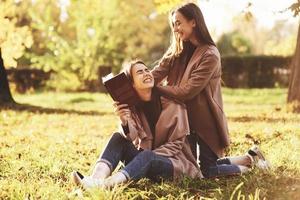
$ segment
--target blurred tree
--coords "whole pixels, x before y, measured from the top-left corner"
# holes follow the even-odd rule
[[[0,105],[10,103],[15,103],[15,102],[11,94],[7,77],[6,71],[4,67],[4,62],[2,58],[1,47],[0,49]]]
[[[300,22],[299,25],[297,37],[297,42],[296,47],[291,65],[291,71],[289,83],[288,96],[287,101],[288,103],[292,104],[293,110],[295,112],[296,112],[300,113]],[[299,16],[300,10],[300,0],[295,0],[296,2],[294,3],[288,8],[284,11],[290,10],[294,13],[294,17]],[[253,16],[251,13],[251,4],[250,2],[243,12],[245,15],[246,21],[250,21],[251,22],[253,18]],[[248,29],[243,29],[248,32],[250,30]],[[256,37],[255,33],[254,36]],[[257,42],[256,45],[254,46],[257,46]]]
[[[293,54],[295,46],[296,41],[296,37],[297,27],[294,27],[294,24],[287,23],[286,21],[277,21],[274,26],[270,29],[263,27],[257,25],[257,20],[254,16],[250,17],[246,17],[244,13],[240,13],[240,14],[233,18],[233,29],[237,32],[250,44],[251,48],[251,54],[260,55],[271,55],[288,56]],[[219,45],[222,40],[224,40],[221,35],[219,39]],[[227,36],[234,32],[235,31],[231,31],[233,32],[222,34]]]
[[[74,0],[66,7],[65,20],[60,19],[61,9],[58,4],[48,3],[46,7],[44,1],[37,1],[34,6],[30,9],[30,15],[32,18],[32,26],[34,31],[38,46],[34,46],[34,52],[30,54],[31,60],[35,66],[43,69],[47,71],[51,69],[55,70],[57,74],[55,81],[60,83],[59,88],[77,89],[85,87],[91,81],[97,79],[97,71],[100,66],[111,66],[115,72],[119,71],[123,62],[128,59],[139,57],[147,62],[157,58],[156,50],[164,51],[169,41],[164,39],[168,25],[166,16],[158,14],[152,1],[143,2],[136,0],[129,0],[125,2],[120,0],[86,0],[78,1]]]
[[[168,13],[171,9],[180,4],[186,3],[188,2],[192,2],[197,3],[197,1],[195,0],[153,0],[156,7],[159,13]]]
[[[217,43],[218,48],[220,51],[222,55],[234,55],[239,54],[239,55],[243,54],[247,54],[251,53],[252,46],[250,41],[240,33],[238,31],[234,31],[232,32],[223,34],[220,38]]]
[[[263,49],[263,54],[269,55],[288,56],[292,55],[294,52],[297,39],[297,35],[294,33],[297,33],[297,27],[294,26],[294,24],[290,24],[285,21],[277,21],[272,29],[267,32],[266,34],[267,38],[264,44],[266,44],[262,47]]]
[[[300,113],[300,22],[299,24],[297,42],[295,51],[293,59],[291,65],[291,72],[289,86],[288,93],[288,97],[287,101],[293,105],[293,111],[299,113]],[[297,2],[291,5],[289,9],[293,11],[294,12],[294,16],[299,16],[300,10],[300,0],[297,0]]]
[[[24,25],[18,20],[17,15],[19,3],[15,1],[5,1],[1,0],[0,3],[0,92],[1,90],[0,97],[0,104],[9,103],[14,103],[10,90],[7,78],[7,75],[4,66],[16,67],[17,65],[16,59],[20,58],[24,54],[25,48],[29,48],[32,44],[32,39],[30,31],[28,26]]]
[[[257,18],[251,14],[248,14],[252,12],[248,11],[244,11],[239,14],[233,18],[233,30],[240,33],[251,45],[251,53],[254,54],[259,55],[263,54],[264,46],[265,46],[265,42],[268,38],[269,37],[267,29],[263,27],[259,27],[257,24]],[[245,8],[248,9],[250,8]]]
[[[300,113],[300,23],[299,25],[298,34],[296,48],[295,52],[291,65],[291,71],[289,84],[288,95],[288,103],[291,103],[293,106],[293,111],[296,112]]]

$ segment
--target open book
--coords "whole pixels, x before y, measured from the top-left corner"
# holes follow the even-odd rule
[[[137,94],[130,81],[127,77],[124,72],[122,72],[114,76],[110,74],[102,78],[103,84],[106,88],[108,92],[111,96],[114,101],[118,101],[122,104],[127,104],[130,106],[134,106],[138,104],[139,100],[138,94]]]

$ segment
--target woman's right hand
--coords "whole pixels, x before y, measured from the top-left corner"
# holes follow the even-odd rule
[[[127,125],[128,121],[128,120],[131,116],[131,112],[128,105],[126,104],[120,104],[120,103],[116,101],[115,103],[114,101],[115,112],[119,117],[121,121],[123,126]]]

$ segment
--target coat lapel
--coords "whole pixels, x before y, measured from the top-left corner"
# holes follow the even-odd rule
[[[188,80],[190,76],[192,69],[195,63],[200,60],[203,54],[209,46],[207,45],[204,46],[198,46],[195,50],[187,66],[183,76],[180,82],[180,85],[185,84]]]
[[[140,111],[139,113],[139,117],[141,121],[142,124],[141,124],[146,134],[146,136],[147,138],[152,140],[153,139],[152,132],[150,128],[146,117],[144,113]]]

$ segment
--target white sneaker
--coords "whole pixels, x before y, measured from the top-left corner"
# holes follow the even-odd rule
[[[270,163],[266,160],[257,159],[259,160],[256,162],[256,167],[258,167],[260,169],[265,170],[269,170],[271,166],[270,167]]]
[[[86,189],[93,188],[104,188],[104,181],[100,179],[95,179],[89,176],[85,176],[82,180],[81,182],[83,187]]]
[[[95,187],[101,188],[105,188],[104,181],[100,179],[95,179],[89,176],[84,176],[80,173],[75,171],[73,172],[72,173],[73,180],[77,186],[78,185],[79,185],[86,189],[93,188],[97,188]]]
[[[271,168],[270,164],[265,158],[262,152],[259,148],[259,147],[255,145],[253,146],[249,149],[248,153],[253,159],[253,164],[260,169],[265,170],[267,170]]]
[[[71,178],[73,181],[77,186],[81,185],[81,180],[84,176],[80,173],[76,171],[73,171],[71,174]]]

